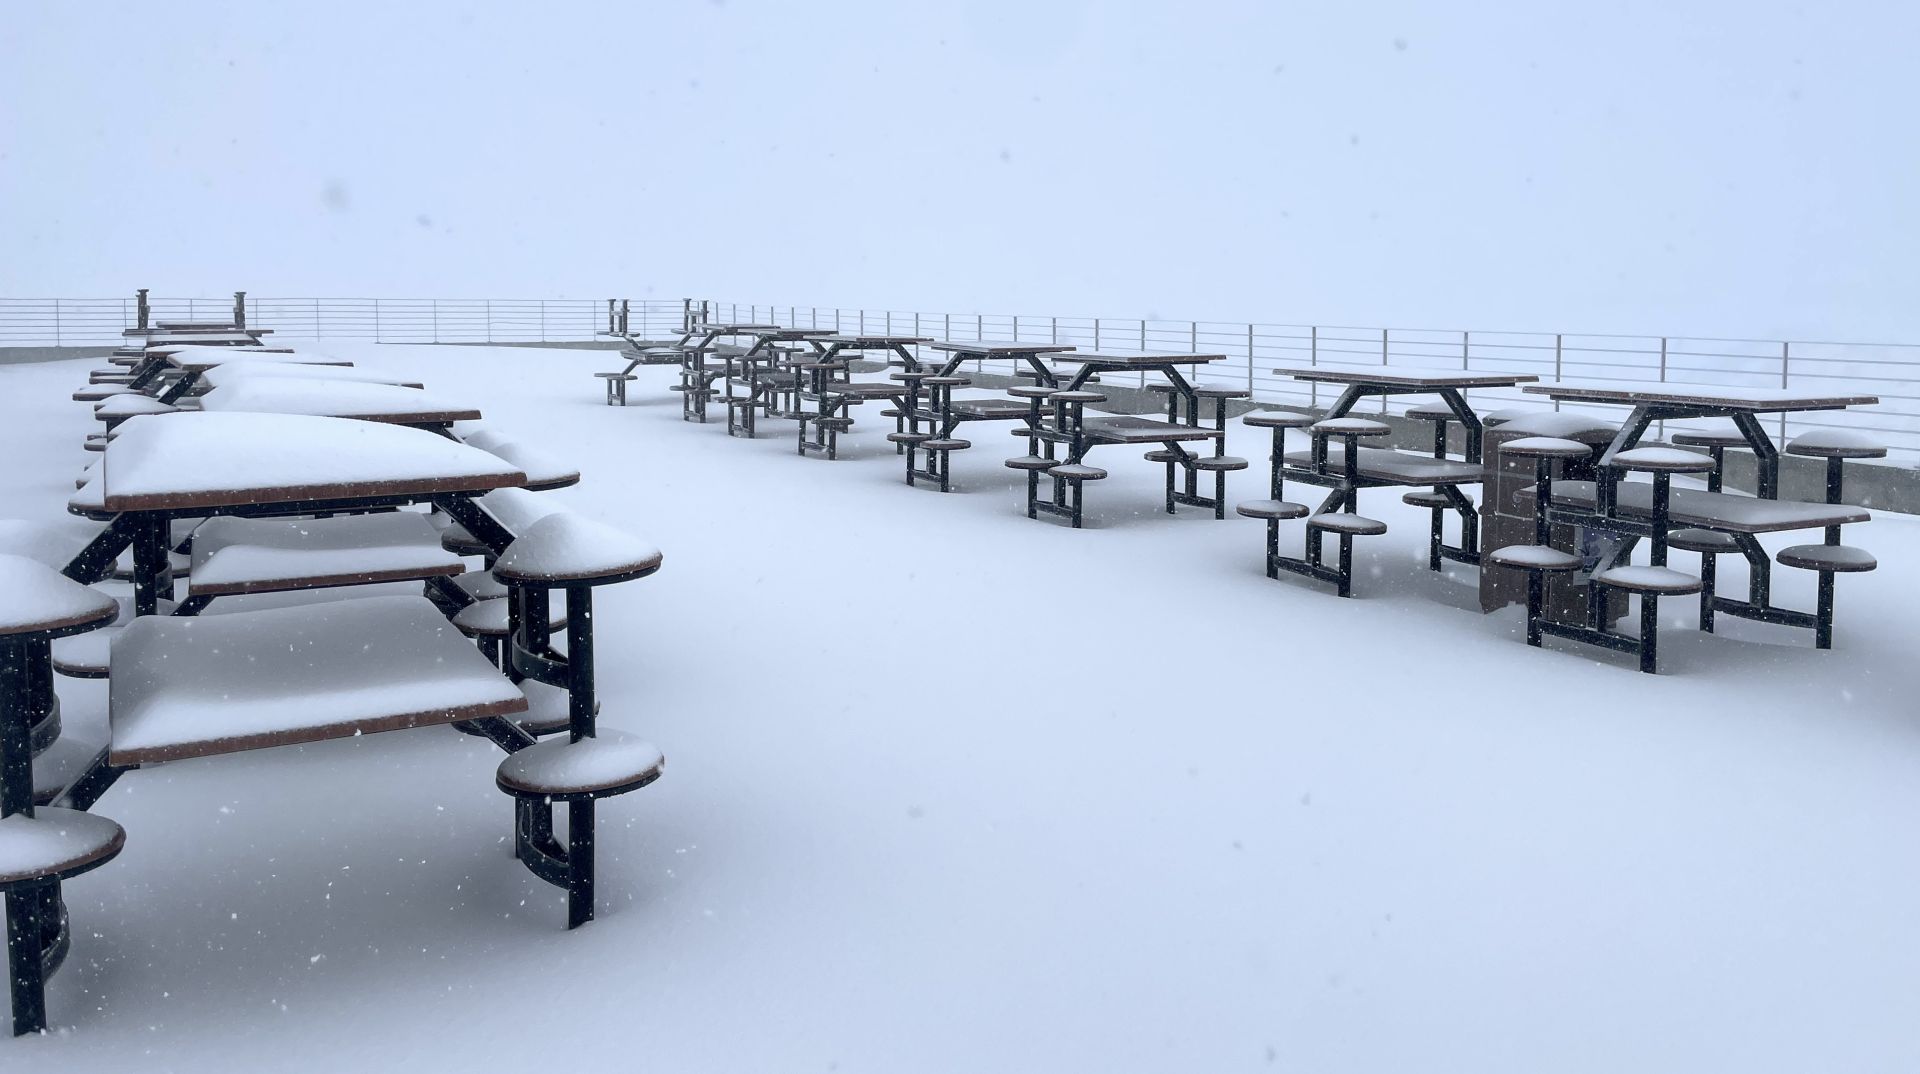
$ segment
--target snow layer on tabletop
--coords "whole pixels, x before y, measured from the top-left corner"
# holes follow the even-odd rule
[[[127,419],[104,457],[100,477],[107,499],[320,485],[346,485],[493,477],[518,471],[494,456],[424,430],[332,417],[247,413],[204,413]]]
[[[525,697],[422,597],[379,596],[329,603],[186,618],[148,616],[129,623],[112,646],[110,688],[111,745],[115,757],[158,753],[179,745],[217,742],[258,743],[289,737],[310,739],[352,733],[357,726],[417,716],[416,723],[444,722],[453,714],[490,706],[508,712],[523,710]]]
[[[374,369],[341,366],[236,362],[206,370],[202,376],[203,382],[214,387],[222,387],[258,380],[296,379],[381,384],[417,388],[422,386],[419,382]]]
[[[111,617],[118,609],[112,598],[69,579],[44,562],[21,555],[0,554],[0,635],[45,631]]]
[[[203,409],[212,412],[257,412],[364,418],[427,413],[466,413],[477,416],[478,410],[465,402],[446,399],[431,391],[384,383],[322,378],[280,377],[276,378],[246,378],[217,387],[200,397]]]
[[[1000,466],[1021,445],[991,425],[955,458],[955,493],[906,488],[883,420],[857,410],[839,462],[795,455],[790,424],[769,419],[755,441],[680,419],[674,368],[641,368],[625,408],[604,406],[605,351],[337,344],[340,354],[430,385],[458,385],[519,442],[595,465],[594,481],[528,498],[576,510],[673,551],[673,569],[595,594],[600,721],[651,739],[672,759],[669,779],[598,807],[599,919],[569,934],[560,895],[514,862],[496,747],[449,730],[374,736],[129,772],[97,806],[130,826],[128,849],[108,867],[66,885],[76,948],[49,993],[55,1034],[0,1044],[0,1064],[71,1071],[581,1068],[686,1070],[1185,1071],[1774,1072],[1920,1070],[1920,1023],[1913,1018],[1920,866],[1900,818],[1920,814],[1911,598],[1920,581],[1920,524],[1882,512],[1856,538],[1882,561],[1871,580],[1840,579],[1835,650],[1816,652],[1806,632],[1722,617],[1713,636],[1694,630],[1692,600],[1663,601],[1662,674],[1639,675],[1631,657],[1552,639],[1529,649],[1519,606],[1482,616],[1473,569],[1425,570],[1428,515],[1391,489],[1362,491],[1360,510],[1392,527],[1356,548],[1357,597],[1342,601],[1310,581],[1264,578],[1262,523],[1161,508],[1163,469],[1112,447],[1089,456],[1113,475],[1087,495],[1088,529],[1024,518],[1024,477]],[[87,362],[0,365],[0,418],[11,453],[0,487],[11,517],[59,520],[91,417],[62,404]],[[68,718],[99,717],[106,683],[60,680]],[[1811,609],[1812,574],[1777,570],[1776,597]],[[1233,424],[1226,451],[1264,460],[1271,435]],[[1233,502],[1267,495],[1265,466],[1228,477]],[[1062,629],[1036,633],[1022,607],[1058,607]],[[528,996],[505,1020],[472,1017],[503,996]],[[1739,590],[1738,562],[1721,557],[1723,585]],[[1810,537],[1762,535],[1769,551]]]

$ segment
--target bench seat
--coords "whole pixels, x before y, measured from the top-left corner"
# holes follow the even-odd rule
[[[1852,506],[1788,500],[1771,500],[1735,494],[1676,488],[1671,491],[1669,518],[1674,527],[1695,527],[1735,533],[1754,534],[1821,528],[1865,522],[1871,517],[1868,511]],[[1651,516],[1652,485],[1648,481],[1621,482],[1617,494],[1618,510],[1627,517],[1644,519]],[[1553,506],[1592,510],[1595,503],[1594,483],[1579,481],[1554,481],[1552,488]],[[1533,494],[1530,487],[1518,495],[1530,503]]]
[[[1358,470],[1361,478],[1386,484],[1417,486],[1478,484],[1484,479],[1481,466],[1456,460],[1444,460],[1408,454],[1390,449],[1362,447],[1358,449]],[[1335,442],[1327,448],[1328,471],[1340,473],[1344,466],[1344,448]],[[1305,469],[1312,467],[1312,454],[1307,451],[1287,452],[1284,458],[1287,466]]]
[[[110,763],[118,767],[344,737],[491,716],[512,716],[527,710],[527,697],[420,596],[381,596],[351,601],[186,618],[146,616],[126,626],[112,647],[111,662],[128,673],[109,676]]]
[[[442,548],[439,534],[422,514],[409,511],[298,520],[213,518],[194,532],[189,594],[196,596],[218,596],[358,585],[456,575],[466,570],[462,558]]]
[[[1162,443],[1172,441],[1199,441],[1220,439],[1223,434],[1216,430],[1131,415],[1105,415],[1086,418],[1082,428],[1089,439],[1097,443],[1126,444]]]
[[[948,412],[953,416],[962,420],[1015,420],[1025,418],[1030,412],[1029,404],[1013,399],[968,399],[951,401]]]

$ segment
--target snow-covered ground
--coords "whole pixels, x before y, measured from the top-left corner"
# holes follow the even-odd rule
[[[1115,476],[1091,488],[1089,529],[1024,519],[1002,426],[975,427],[952,495],[908,488],[871,406],[836,462],[796,456],[788,423],[768,422],[756,443],[680,420],[665,370],[644,371],[625,410],[599,404],[607,352],[329,344],[325,347],[480,404],[490,423],[583,467],[581,485],[546,495],[660,544],[667,562],[658,576],[602,592],[598,609],[603,721],[652,736],[670,759],[660,783],[602,808],[599,921],[566,933],[561,893],[532,879],[508,854],[509,802],[491,785],[497,750],[442,727],[169,765],[127,776],[96,807],[128,828],[126,853],[68,888],[77,942],[49,995],[55,1035],[0,1043],[0,1070],[128,1070],[1199,1071],[1910,1071],[1920,1067],[1920,870],[1907,827],[1920,808],[1920,662],[1912,658],[1920,525],[1883,515],[1853,538],[1881,555],[1879,574],[1841,580],[1837,649],[1816,653],[1806,634],[1724,619],[1719,636],[1671,630],[1657,678],[1589,648],[1525,648],[1518,610],[1481,616],[1470,571],[1424,571],[1424,516],[1379,492],[1362,504],[1393,531],[1361,543],[1359,597],[1262,577],[1259,524],[1158,512],[1159,471],[1122,447],[1094,454]],[[91,419],[66,397],[92,362],[0,366],[4,515],[59,518]],[[104,719],[101,683],[61,682],[74,724]],[[1265,495],[1260,466],[1231,477],[1236,499]],[[1781,593],[1806,605],[1812,580],[1781,570]],[[1238,431],[1234,453],[1262,458],[1262,438]]]

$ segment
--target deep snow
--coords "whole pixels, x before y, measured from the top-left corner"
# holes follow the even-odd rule
[[[1482,617],[1466,571],[1424,571],[1424,517],[1380,492],[1362,502],[1393,531],[1361,543],[1357,599],[1262,574],[1258,523],[1158,513],[1158,469],[1115,447],[1092,457],[1115,475],[1091,490],[1089,530],[1023,518],[1003,432],[977,426],[951,496],[908,487],[870,406],[836,462],[796,456],[788,423],[769,420],[755,443],[680,421],[667,370],[643,371],[624,410],[599,404],[608,352],[327,344],[326,348],[480,404],[490,425],[584,469],[581,485],[545,495],[662,547],[662,572],[597,594],[602,721],[653,739],[669,759],[664,779],[601,810],[599,921],[568,934],[561,897],[512,861],[493,747],[440,727],[165,766],[128,775],[96,807],[128,828],[124,855],[69,887],[76,946],[49,994],[55,1036],[0,1043],[0,1068],[72,1071],[478,1069],[965,1071],[1911,1071],[1920,1061],[1920,878],[1906,824],[1920,809],[1911,614],[1920,543],[1914,519],[1884,515],[1857,531],[1883,568],[1841,583],[1837,650],[1816,653],[1803,633],[1729,621],[1717,638],[1671,630],[1658,678],[1588,648],[1527,649],[1517,610]],[[0,478],[10,516],[60,519],[91,419],[68,395],[91,362],[0,366],[0,424],[15,462]],[[104,683],[61,681],[73,725],[103,719]],[[1259,465],[1230,479],[1236,499],[1266,495]],[[1261,459],[1265,436],[1239,431],[1234,453]],[[1805,603],[1810,580],[1782,570],[1782,593]]]

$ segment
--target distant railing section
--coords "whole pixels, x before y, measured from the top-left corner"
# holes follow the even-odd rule
[[[1813,428],[1848,428],[1868,433],[1889,444],[1909,465],[1920,458],[1920,344],[1856,343],[1574,333],[1543,333],[901,311],[709,302],[706,315],[715,320],[776,322],[787,326],[951,338],[976,338],[1065,343],[1083,347],[1219,352],[1228,357],[1205,368],[1204,379],[1247,387],[1257,401],[1285,406],[1325,406],[1338,392],[1274,373],[1275,366],[1403,365],[1531,374],[1542,380],[1687,383],[1756,388],[1804,388],[1858,391],[1879,396],[1879,406],[1783,416],[1773,431],[1785,438]],[[1467,393],[1480,412],[1515,406],[1546,407],[1549,401],[1510,388]],[[1368,403],[1384,413],[1398,413],[1421,399]],[[1620,407],[1566,407],[1620,420]],[[978,363],[983,371],[1011,373],[1011,364]]]
[[[608,302],[603,299],[458,299],[276,298],[247,296],[248,326],[269,329],[284,337],[418,343],[523,343],[588,341],[609,328]],[[0,347],[111,346],[123,343],[122,330],[137,324],[136,299],[130,297],[106,299],[0,299]],[[629,330],[644,336],[673,336],[682,324],[684,302],[677,300],[626,300]],[[150,298],[151,317],[157,321],[225,320],[232,315],[233,298]]]

